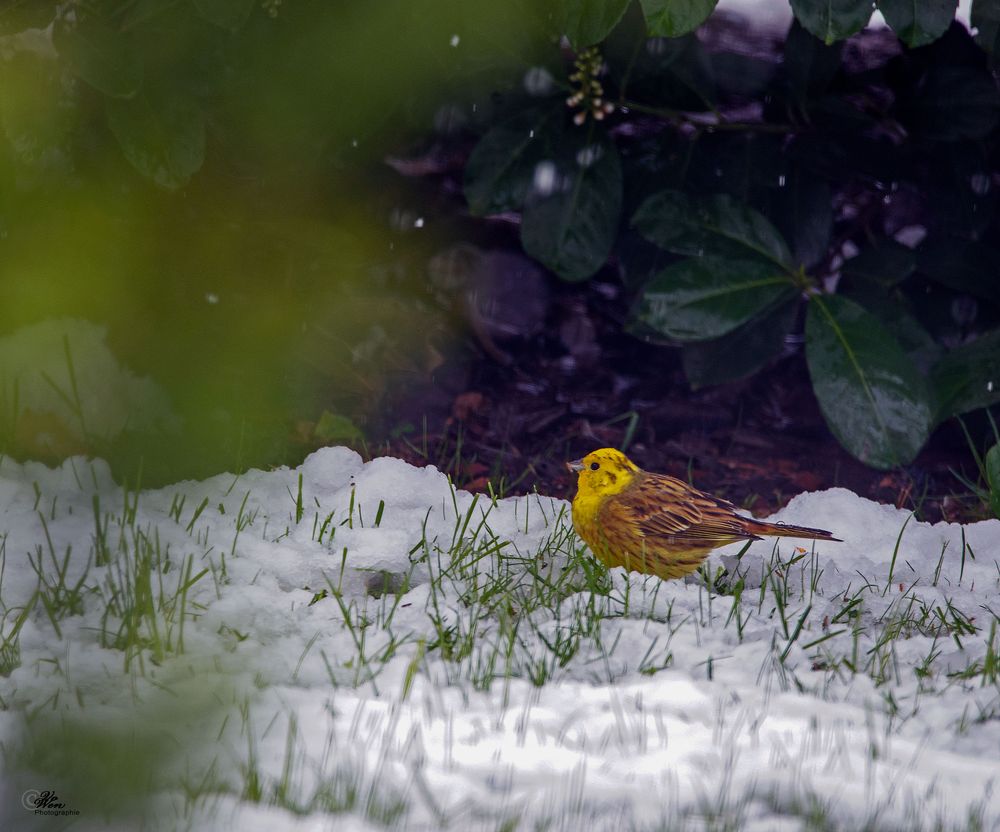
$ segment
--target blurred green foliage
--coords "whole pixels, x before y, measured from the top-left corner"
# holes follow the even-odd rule
[[[424,253],[437,232],[416,232],[420,206],[406,207],[382,160],[413,138],[485,117],[492,92],[552,50],[544,15],[510,4],[468,4],[451,0],[349,4],[315,0],[97,0],[85,3],[25,0],[0,6],[0,363],[0,451],[53,460],[73,451],[100,454],[131,475],[143,464],[145,483],[290,460],[300,452],[293,422],[377,402],[394,373],[420,373],[420,356],[440,326],[419,301]],[[158,407],[156,418],[134,415]]]

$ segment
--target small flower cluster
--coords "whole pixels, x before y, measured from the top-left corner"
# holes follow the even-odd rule
[[[572,108],[581,107],[574,117],[574,124],[581,125],[586,121],[588,112],[597,120],[602,120],[614,111],[614,105],[604,99],[604,87],[598,79],[604,68],[603,60],[597,47],[591,47],[578,54],[574,64],[575,70],[568,78],[575,89],[574,93],[566,99],[567,106]]]

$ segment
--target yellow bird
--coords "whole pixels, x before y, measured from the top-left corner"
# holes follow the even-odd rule
[[[763,536],[783,536],[842,542],[827,531],[808,527],[763,522],[740,515],[732,503],[699,490],[674,477],[643,471],[618,450],[604,447],[566,465],[572,471],[578,473],[578,489],[571,506],[574,528],[597,557],[609,567],[624,566],[627,570],[656,575],[664,579],[677,578],[694,571],[713,549],[738,541],[759,539]]]

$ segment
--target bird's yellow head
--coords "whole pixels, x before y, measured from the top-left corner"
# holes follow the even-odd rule
[[[566,463],[569,470],[578,473],[578,495],[583,496],[609,496],[619,493],[630,484],[640,469],[620,451],[610,448],[603,448],[592,452],[581,459]]]

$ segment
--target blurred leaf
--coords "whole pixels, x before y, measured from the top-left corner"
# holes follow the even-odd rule
[[[58,0],[6,0],[0,4],[0,34],[6,34],[17,33],[30,28],[44,29],[54,20]]]
[[[984,459],[987,482],[990,490],[990,503],[991,509],[995,517],[1000,519],[1000,444],[996,444],[989,449]]]
[[[247,20],[256,0],[192,0],[201,17],[222,28],[232,31],[239,29]]]
[[[952,350],[942,357],[932,369],[930,379],[935,401],[935,421],[939,423],[948,418],[1000,402],[1000,330],[995,330]]]
[[[585,280],[594,274],[607,260],[618,233],[622,195],[622,173],[620,159],[615,145],[604,131],[592,126],[589,133],[579,130],[569,134],[553,164],[551,182],[540,183],[537,176],[535,193],[529,197],[522,219],[521,240],[524,251],[565,280]]]
[[[653,277],[641,293],[633,318],[645,327],[671,338],[684,341],[702,341],[726,335],[758,315],[796,296],[797,291],[784,272],[770,263],[758,260],[735,260],[718,257],[706,256],[699,258],[690,258],[674,263]]]
[[[712,75],[720,88],[731,94],[750,97],[762,95],[768,87],[776,72],[776,66],[773,61],[756,58],[732,52],[714,52],[709,55]]]
[[[321,441],[329,443],[344,443],[357,442],[363,440],[363,432],[347,417],[325,409],[320,416],[313,431],[313,436]]]
[[[93,87],[108,96],[118,98],[127,98],[134,95],[140,88],[143,78],[142,64],[123,34],[112,29],[97,17],[84,17],[75,23],[68,23],[63,17],[57,20],[52,35],[53,43],[60,55],[75,73]]]
[[[693,389],[744,379],[754,374],[780,355],[783,349],[786,336],[793,327],[799,304],[796,298],[750,319],[726,335],[713,340],[687,343],[683,346],[682,358],[685,374]]]
[[[702,24],[711,14],[719,0],[639,0],[651,35],[667,37],[678,37],[692,31]]]
[[[871,0],[791,0],[791,5],[796,19],[809,31],[828,45],[848,37],[864,28],[872,15],[873,7]]]
[[[939,38],[949,27],[955,16],[958,0],[878,0],[878,7],[889,25],[900,39],[911,48],[925,45]]]
[[[56,152],[73,125],[74,110],[61,97],[64,93],[60,83],[59,65],[54,56],[48,57],[32,50],[19,50],[0,64],[0,122],[9,144],[20,161],[30,164],[39,163],[43,158]]]
[[[678,38],[649,38],[627,51],[621,66],[612,65],[617,83],[628,100],[642,102],[658,107],[669,107],[686,110],[699,111],[710,109],[716,97],[713,70],[713,58],[693,34]]]
[[[909,94],[901,98],[898,104],[898,117],[907,128],[927,138],[942,141],[951,141],[963,138],[982,139],[994,129],[1000,116],[1000,100],[994,79],[987,71],[965,66],[932,66]]]
[[[995,56],[998,51],[998,41],[1000,41],[1000,0],[975,0],[972,4],[970,21],[972,29],[976,32],[976,41],[989,53]]]
[[[947,237],[927,240],[917,251],[920,271],[936,282],[955,290],[982,298],[1000,306],[1000,282],[996,279],[1000,271],[1000,251],[980,242],[972,242]]]
[[[647,198],[639,207],[631,222],[647,239],[674,253],[701,256],[707,254],[740,258],[755,255],[768,259],[786,268],[791,268],[791,255],[782,236],[769,220],[749,206],[727,195],[717,195],[695,200],[678,190],[664,190]]]
[[[473,149],[464,171],[464,192],[472,214],[485,215],[510,210],[519,210],[523,205],[532,187],[538,165],[556,155],[561,125],[565,118],[565,108],[561,101],[553,105],[533,108],[522,111],[488,131]]]
[[[792,94],[799,106],[804,108],[807,104],[826,91],[839,69],[841,63],[842,43],[826,44],[803,27],[798,20],[793,20],[784,47],[784,67],[788,85]]]
[[[806,355],[814,390],[827,423],[841,444],[855,457],[873,467],[886,468],[911,462],[926,441],[931,425],[931,407],[926,384],[900,345],[873,315],[851,300],[836,296],[816,296],[810,301],[806,327]]]
[[[629,5],[630,0],[560,0],[559,9],[559,24],[562,34],[566,35],[574,47],[579,49],[596,44],[605,39],[622,17]]]
[[[108,98],[106,102],[108,125],[118,141],[127,159],[143,176],[168,189],[176,188],[186,183],[192,174],[198,171],[203,163],[205,147],[205,124],[204,115],[198,103],[192,99],[168,94],[153,94],[148,90],[128,100]]]
[[[916,268],[917,257],[913,250],[894,240],[885,238],[861,251],[855,256],[846,261],[841,268],[842,275],[849,278],[856,278],[872,282],[887,288],[895,285],[910,276]]]

